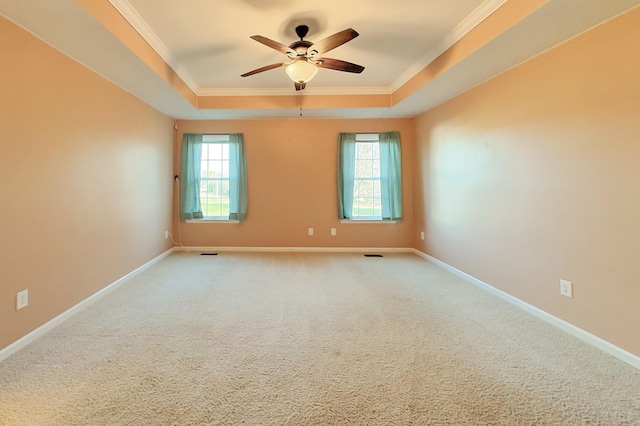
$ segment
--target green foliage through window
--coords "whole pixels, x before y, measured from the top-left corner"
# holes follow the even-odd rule
[[[208,138],[204,136],[202,147],[200,187],[200,199],[204,218],[217,218],[229,216],[229,145],[228,141],[220,141],[221,137],[213,138]]]

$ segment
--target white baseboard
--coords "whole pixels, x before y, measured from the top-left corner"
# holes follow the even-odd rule
[[[0,350],[0,362],[40,337],[73,315],[122,285],[130,278],[146,269],[174,251],[215,252],[314,252],[337,253],[413,253],[425,259],[508,302],[553,325],[597,348],[623,361],[636,368],[640,369],[640,357],[553,315],[521,300],[441,261],[416,249],[410,248],[312,247],[204,247],[200,246],[180,247],[176,246],[159,255],[128,274],[90,296],[26,335],[11,344]]]
[[[42,336],[57,326],[76,313],[84,309],[99,299],[122,285],[129,279],[146,269],[171,253],[175,251],[175,247],[166,251],[124,276],[85,299],[70,308],[47,322],[21,338],[0,350],[0,362]]]
[[[414,253],[414,249],[410,248],[373,248],[351,247],[234,247],[192,246],[185,246],[183,247],[176,247],[176,251],[195,252],[294,252],[327,253]]]
[[[549,323],[566,332],[599,349],[623,361],[636,368],[640,369],[640,357],[625,350],[572,324],[521,300],[478,279],[452,266],[416,249],[412,249],[414,253],[448,271],[508,302]]]

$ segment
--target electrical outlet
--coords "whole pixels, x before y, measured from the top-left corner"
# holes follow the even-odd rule
[[[560,291],[561,295],[571,298],[573,297],[573,286],[572,282],[565,280],[561,279],[560,282]]]
[[[420,233],[420,239],[423,240],[425,239],[425,234],[422,230]]]
[[[336,236],[336,228],[331,228],[330,232],[331,236]]]
[[[19,310],[27,306],[28,306],[28,289],[23,290],[17,293],[16,302],[16,310]]]
[[[168,230],[165,230],[165,239],[168,239],[170,234]]]
[[[314,234],[314,229],[312,228],[308,228],[308,236],[313,236]]]

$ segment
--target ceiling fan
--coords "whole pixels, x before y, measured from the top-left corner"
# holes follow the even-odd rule
[[[296,90],[303,90],[308,82],[316,75],[318,67],[352,73],[360,73],[364,70],[363,66],[337,59],[322,57],[322,55],[360,35],[351,28],[343,30],[315,43],[304,39],[310,28],[305,25],[298,25],[295,30],[300,40],[294,42],[287,46],[271,39],[258,35],[251,36],[250,38],[286,55],[290,61],[286,62],[271,64],[240,75],[245,77],[284,66],[289,77],[293,80]]]

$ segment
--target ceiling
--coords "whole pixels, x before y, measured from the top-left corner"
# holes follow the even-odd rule
[[[366,70],[362,75],[325,70],[321,70],[308,87],[328,92],[345,89],[357,93],[367,92],[378,93],[387,91],[403,77],[403,73],[425,57],[460,23],[482,4],[483,0],[432,1],[416,0],[403,0],[400,8],[397,2],[386,0],[324,0],[320,2],[305,0],[244,0],[226,1],[194,0],[186,2],[146,0],[118,0],[118,4],[129,4],[143,20],[147,30],[168,50],[191,78],[198,91],[241,93],[248,90],[255,92],[267,90],[291,92],[293,85],[282,68],[247,78],[239,78],[240,74],[271,63],[283,62],[287,59],[284,55],[250,39],[251,35],[259,34],[287,45],[298,39],[295,33],[295,25],[306,24],[310,29],[307,39],[317,41],[343,29],[353,28],[362,35],[331,52],[330,56],[365,65]]]
[[[274,107],[269,100],[297,97],[306,117],[400,117],[416,115],[598,24],[639,4],[640,0],[537,0],[542,5],[504,28],[495,36],[431,78],[417,84],[412,82],[441,54],[450,52],[479,24],[514,0],[322,0],[102,0],[0,0],[1,14],[166,114],[182,119],[299,117],[299,108],[290,103]],[[261,35],[287,45],[296,40],[295,25],[306,24],[311,28],[306,39],[316,41],[347,28],[353,28],[361,35],[334,50],[328,56],[363,65],[365,69],[362,75],[321,69],[304,91],[297,92],[282,67],[244,78],[239,75],[268,64],[286,61],[286,56],[249,38],[253,35]],[[171,68],[172,74],[163,75],[133,43],[127,43],[118,33],[120,27],[102,17],[114,12],[127,21],[157,54],[160,61]],[[310,101],[321,98],[330,100],[324,104]]]

